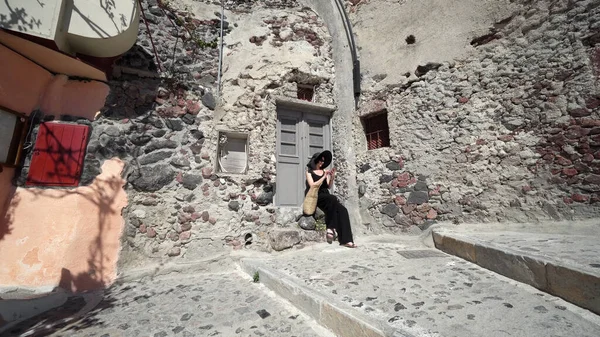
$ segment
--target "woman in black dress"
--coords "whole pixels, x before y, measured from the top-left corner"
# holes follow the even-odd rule
[[[306,173],[306,185],[305,196],[311,186],[320,185],[318,193],[317,205],[325,214],[325,219],[327,230],[327,242],[331,244],[337,235],[340,245],[351,248],[356,248],[353,239],[349,217],[347,209],[340,203],[336,196],[329,193],[329,189],[333,184],[335,176],[335,169],[331,170],[324,170],[332,162],[332,155],[330,151],[322,151],[324,152],[314,154],[307,165],[308,169]]]

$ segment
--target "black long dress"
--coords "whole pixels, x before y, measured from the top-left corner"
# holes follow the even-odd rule
[[[329,187],[326,178],[321,185],[318,192],[317,207],[321,209],[325,214],[325,220],[327,229],[334,229],[337,231],[339,243],[343,245],[350,242],[353,242],[353,238],[351,228],[349,216],[347,209],[340,203],[336,196],[330,194]],[[324,176],[315,174],[311,169],[310,173],[314,182],[319,180]],[[310,187],[307,180],[306,185],[305,196]]]

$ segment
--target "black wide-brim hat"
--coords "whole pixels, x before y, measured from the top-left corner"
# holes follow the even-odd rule
[[[321,168],[322,169],[326,168],[327,167],[331,164],[332,160],[332,155],[331,151],[327,150],[324,151],[320,153],[315,153],[311,158],[311,159],[307,165],[307,167],[311,169],[315,169],[316,168],[316,164],[319,158],[324,158],[324,162]]]

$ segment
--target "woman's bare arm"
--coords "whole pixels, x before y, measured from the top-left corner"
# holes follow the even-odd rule
[[[306,179],[309,184],[310,188],[311,187],[322,184],[323,181],[327,176],[325,173],[322,178],[315,182],[313,179],[311,174],[307,171],[306,174]]]
[[[324,170],[324,175],[327,179],[327,183],[328,187],[329,187],[333,186],[330,184],[332,184],[331,171],[329,170]]]

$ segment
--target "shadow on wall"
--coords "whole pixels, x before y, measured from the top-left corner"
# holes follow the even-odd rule
[[[8,181],[0,188],[7,188],[8,192],[6,195],[6,200],[0,199],[0,241],[2,241],[6,236],[11,234],[13,221],[12,220],[13,215],[11,211],[10,212],[13,203],[18,203],[18,198],[15,194],[16,188]],[[6,170],[0,174],[11,175],[14,173],[11,169],[8,173]]]
[[[15,266],[8,268],[19,272],[18,265],[25,264],[36,267],[36,261],[45,268],[55,268],[48,276],[50,281],[56,284],[55,291],[66,290],[69,295],[65,303],[51,310],[43,309],[55,307],[47,304],[55,294],[50,294],[38,298],[19,300],[8,308],[8,312],[15,312],[17,317],[31,317],[1,333],[2,327],[14,323],[5,318],[0,317],[0,336],[12,336],[27,333],[31,336],[44,336],[63,329],[76,330],[105,324],[94,316],[98,313],[113,306],[114,299],[110,291],[104,289],[114,280],[119,241],[122,228],[122,219],[119,213],[127,201],[123,189],[124,182],[119,175],[123,167],[123,163],[117,159],[104,163],[102,174],[96,178],[92,185],[68,190],[44,189],[13,189],[10,201],[0,221],[3,239],[0,245],[0,254],[6,262],[13,262]],[[47,211],[46,204],[71,206],[73,213],[59,206],[54,209],[54,214]],[[57,242],[63,249],[58,251],[51,248],[53,241],[65,238],[64,242]],[[22,249],[16,244],[24,242],[24,238],[33,242],[29,245],[21,244]],[[48,222],[40,222],[40,215],[45,215]],[[54,258],[46,259],[47,255],[55,254]],[[24,228],[29,222],[36,225]],[[36,281],[36,277],[31,277],[28,281]],[[115,226],[115,220],[119,221],[120,226]],[[51,227],[57,227],[53,234]],[[78,214],[87,210],[88,214]],[[60,226],[61,221],[67,226]],[[0,301],[0,307],[4,301]]]
[[[5,1],[5,5],[9,12],[9,15],[0,15],[0,26],[4,27],[21,32],[26,32],[40,27],[42,23],[40,19],[37,19],[28,14],[25,8],[16,7],[11,5],[9,1]],[[44,7],[44,3],[42,0],[38,0],[39,7]],[[18,3],[15,0],[14,3]]]
[[[0,267],[0,283],[31,287],[54,284],[68,291],[78,292],[82,291],[100,289],[113,282],[116,277],[116,265],[123,226],[121,211],[128,201],[123,188],[125,182],[120,175],[124,165],[122,161],[114,159],[106,161],[102,167],[102,172],[91,185],[68,189],[20,188],[15,191],[0,224],[3,234],[3,244],[0,250],[2,256],[7,258],[13,264]]]
[[[26,33],[35,29],[39,29],[42,24],[41,20],[30,15],[25,7],[11,6],[11,2],[18,4],[20,1],[4,1],[10,15],[0,15],[0,26]],[[100,8],[105,12],[106,16],[111,20],[112,24],[118,32],[122,32],[121,27],[128,25],[127,19],[123,14],[115,15],[116,4],[114,0],[107,0],[103,1],[99,1]],[[90,19],[87,14],[82,13],[80,9],[74,4],[72,10],[79,15],[86,24],[101,37],[110,37],[111,35],[102,29],[102,26]],[[44,0],[36,0],[38,6],[43,9],[46,5]],[[31,4],[30,8],[33,6],[36,4]]]

